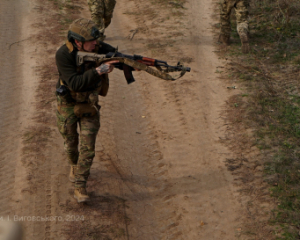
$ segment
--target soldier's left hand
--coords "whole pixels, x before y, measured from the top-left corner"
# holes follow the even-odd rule
[[[96,72],[97,71],[99,75],[106,74],[107,74],[113,71],[114,67],[115,62],[116,63],[120,63],[119,62],[118,60],[111,60],[113,61],[109,61],[102,64],[98,67],[96,68]]]

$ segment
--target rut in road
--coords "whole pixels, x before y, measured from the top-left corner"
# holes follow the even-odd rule
[[[129,52],[166,60],[191,59],[192,73],[184,76],[184,78],[174,82],[167,82],[152,78],[142,73],[136,75],[139,80],[136,84],[141,97],[140,104],[145,107],[145,114],[147,123],[146,138],[155,140],[158,153],[161,157],[161,165],[156,161],[150,163],[152,172],[146,172],[146,177],[150,176],[148,192],[153,199],[146,204],[152,207],[149,211],[156,224],[160,227],[156,235],[148,229],[140,233],[163,239],[210,239],[212,235],[214,239],[233,239],[235,235],[235,229],[239,227],[240,217],[240,207],[235,189],[232,185],[233,179],[226,169],[223,161],[232,154],[218,142],[226,130],[220,117],[223,110],[223,105],[227,96],[225,83],[220,82],[215,72],[218,66],[222,64],[214,53],[214,41],[211,25],[213,21],[211,15],[215,9],[213,2],[209,1],[190,1],[186,4],[187,12],[183,13],[184,17],[176,21],[169,14],[169,10],[149,2],[135,0],[128,6],[121,11],[129,16],[127,21],[114,19],[115,26],[119,21],[121,27],[117,32],[120,36],[120,29],[128,34],[131,30],[138,30],[130,44],[125,49]],[[130,215],[134,222],[139,222],[141,218],[138,213]],[[161,172],[157,166],[165,166]],[[180,15],[176,9],[173,15]],[[118,43],[120,51],[122,45]]]
[[[23,125],[22,118],[26,113],[21,106],[22,104],[27,105],[22,96],[24,92],[22,78],[22,67],[23,61],[20,56],[24,50],[22,44],[24,40],[21,35],[23,31],[22,20],[28,9],[28,1],[0,1],[0,34],[1,46],[0,65],[1,79],[0,83],[1,89],[0,99],[1,103],[0,110],[0,127],[1,131],[0,140],[0,172],[0,180],[2,187],[0,191],[0,215],[1,219],[12,219],[14,212],[15,206],[18,200],[18,196],[15,196],[15,190],[21,186],[17,175],[21,172],[19,160],[21,154],[19,150],[21,147],[21,140],[20,136]]]

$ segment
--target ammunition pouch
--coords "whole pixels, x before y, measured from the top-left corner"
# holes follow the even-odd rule
[[[100,106],[92,106],[88,103],[77,103],[74,107],[74,113],[78,118],[87,117],[91,117],[99,113],[99,109],[96,108]]]
[[[89,95],[92,93],[90,92],[78,92],[70,91],[71,94],[70,94],[72,98],[77,103],[83,103],[88,101]]]

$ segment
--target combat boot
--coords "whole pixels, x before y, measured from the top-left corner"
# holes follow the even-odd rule
[[[82,188],[75,188],[74,194],[74,198],[77,199],[78,203],[85,202],[91,201],[90,200],[90,199],[88,195],[85,187],[80,187]]]
[[[77,166],[75,165],[71,165],[70,173],[69,176],[69,180],[73,183],[75,183],[75,173]]]
[[[249,37],[247,33],[241,33],[240,36],[242,47],[242,52],[245,54],[249,53],[250,49],[249,41]]]
[[[230,43],[230,35],[228,35],[221,33],[219,36],[219,42],[224,43],[222,44],[229,45]]]

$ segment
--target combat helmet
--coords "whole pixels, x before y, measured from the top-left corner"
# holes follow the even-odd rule
[[[84,18],[80,18],[73,21],[69,28],[68,35],[68,41],[72,42],[74,38],[75,39],[81,42],[91,41],[94,40],[98,39],[101,35],[101,34],[96,26],[96,24],[92,21]]]

